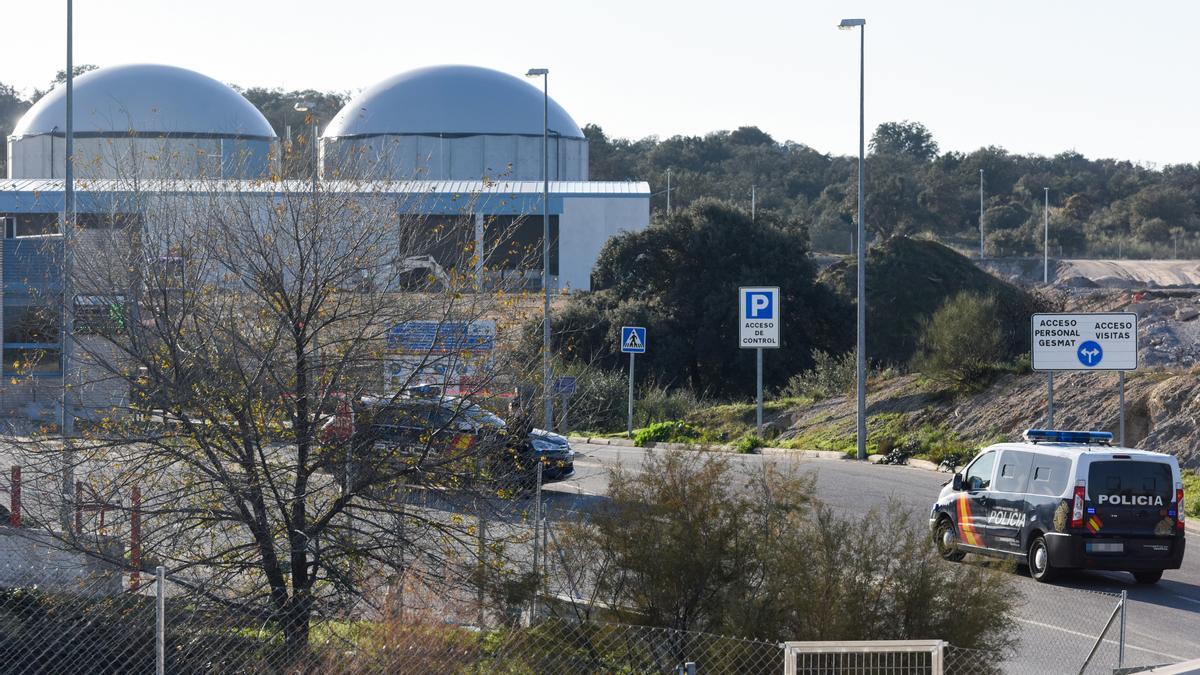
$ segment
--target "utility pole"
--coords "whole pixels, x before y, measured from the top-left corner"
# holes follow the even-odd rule
[[[752,222],[756,221],[755,220],[756,214],[756,186],[752,185],[751,196],[751,214]]]
[[[666,212],[669,218],[671,211],[671,168],[668,166],[667,173],[666,206]]]
[[[981,168],[979,172],[980,174],[980,186],[979,190],[980,200],[979,224],[980,238],[980,259],[985,258],[984,212],[984,169]]]

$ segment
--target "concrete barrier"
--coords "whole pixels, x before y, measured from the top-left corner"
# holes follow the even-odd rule
[[[0,527],[0,588],[27,588],[35,586],[43,591],[93,597],[118,595],[124,590],[122,568],[99,558],[70,548],[49,533],[21,528]],[[111,560],[119,560],[123,552],[120,542],[110,538],[101,542],[105,557]]]

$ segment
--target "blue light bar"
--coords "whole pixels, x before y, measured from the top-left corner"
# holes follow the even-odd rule
[[[1072,443],[1079,444],[1109,444],[1113,438],[1113,434],[1109,432],[1097,431],[1078,431],[1043,429],[1027,429],[1023,434],[1024,439],[1032,443],[1043,442]]]

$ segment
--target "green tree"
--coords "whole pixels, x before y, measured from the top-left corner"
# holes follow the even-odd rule
[[[764,372],[767,386],[782,386],[790,375],[811,366],[811,350],[840,351],[848,344],[850,311],[815,281],[815,271],[809,257],[805,227],[762,211],[753,222],[748,213],[714,200],[702,200],[640,232],[623,233],[607,242],[593,270],[593,293],[574,296],[554,319],[560,350],[584,361],[620,368],[624,363],[618,351],[618,333],[621,325],[647,325],[649,352],[638,360],[639,372],[667,386],[686,384],[699,393],[728,394],[753,392],[753,351],[737,349],[736,293],[740,285],[780,286],[784,344],[766,357],[772,366]]]
[[[900,122],[886,122],[879,125],[872,136],[869,145],[872,154],[904,156],[922,163],[931,160],[938,155],[938,145],[933,139],[932,133],[922,124],[905,120]]]

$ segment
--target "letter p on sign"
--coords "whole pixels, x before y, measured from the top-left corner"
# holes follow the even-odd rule
[[[772,303],[772,295],[768,293],[762,293],[752,292],[746,294],[746,303],[747,301],[746,314],[747,318],[769,320],[774,318]]]

